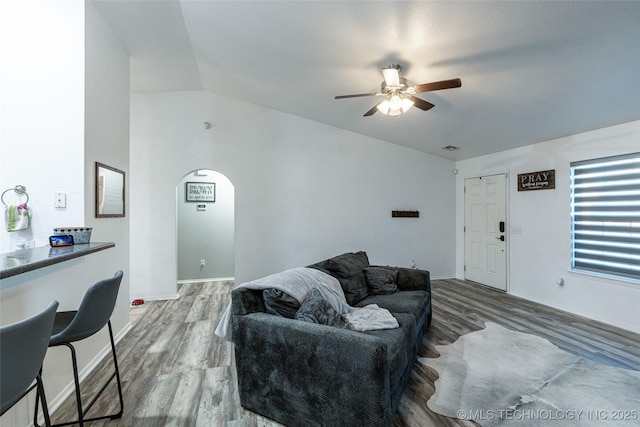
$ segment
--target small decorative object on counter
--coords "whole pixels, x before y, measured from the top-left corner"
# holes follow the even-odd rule
[[[59,227],[53,229],[54,235],[72,235],[74,240],[74,244],[86,244],[90,243],[90,240],[92,231],[92,227]]]

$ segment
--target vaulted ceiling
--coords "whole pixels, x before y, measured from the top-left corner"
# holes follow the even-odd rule
[[[469,158],[640,119],[640,2],[533,1],[529,2],[435,1],[141,1],[91,0],[131,54],[131,92],[207,90],[453,160]],[[335,100],[336,95],[379,91],[383,79],[380,69],[391,64],[402,64],[404,77],[417,84],[455,78],[462,79],[462,87],[417,95],[436,106],[427,112],[414,108],[398,118],[378,114],[362,117],[380,98],[369,97]],[[455,151],[445,151],[442,146],[461,147]]]

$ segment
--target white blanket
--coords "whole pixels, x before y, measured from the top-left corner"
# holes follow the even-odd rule
[[[237,285],[234,289],[243,288],[258,290],[273,288],[278,289],[290,295],[302,304],[307,294],[311,289],[316,288],[328,303],[349,322],[350,329],[360,331],[397,328],[399,324],[389,311],[374,304],[369,305],[362,308],[353,308],[348,305],[341,286],[338,280],[332,276],[319,270],[305,267],[298,267]],[[232,341],[232,311],[230,301],[215,331],[217,336],[228,341]]]
[[[399,328],[399,324],[397,320],[388,310],[381,308],[375,304],[370,304],[360,308],[354,308],[344,316],[349,324],[351,330],[362,331]]]

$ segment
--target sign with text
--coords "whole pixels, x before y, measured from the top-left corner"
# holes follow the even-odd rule
[[[544,171],[541,171],[518,174],[518,191],[544,190],[547,189],[555,189],[555,170],[548,170]]]
[[[186,198],[186,202],[215,202],[215,183],[203,182],[187,182],[185,190]]]

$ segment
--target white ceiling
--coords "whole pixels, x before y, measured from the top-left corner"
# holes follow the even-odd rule
[[[640,119],[640,2],[570,2],[320,1],[100,1],[92,1],[131,54],[131,92],[183,90],[208,90],[454,160],[460,160]],[[437,106],[426,112],[415,108],[397,119],[380,114],[362,117],[379,100],[374,97],[333,100],[336,95],[379,91],[383,78],[379,69],[392,63],[403,65],[402,75],[417,84],[460,77],[463,87],[417,95]],[[462,149],[452,152],[441,149],[449,144]]]

